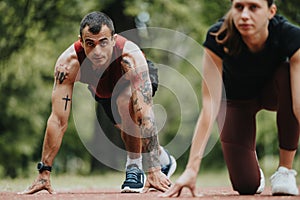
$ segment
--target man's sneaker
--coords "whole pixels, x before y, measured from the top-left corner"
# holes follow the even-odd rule
[[[288,169],[284,167],[279,167],[277,171],[271,176],[270,181],[271,181],[272,195],[298,195],[299,193],[297,185],[295,175],[296,177],[297,173],[296,171],[292,169]]]
[[[161,170],[169,179],[174,172],[175,172],[177,165],[177,163],[174,157],[170,155],[168,151],[165,149],[164,149],[167,154],[168,154],[169,160],[169,164],[167,165],[163,165],[161,166]]]
[[[264,174],[261,168],[260,169],[260,184],[256,192],[256,194],[261,194],[263,191],[265,187],[265,179]]]
[[[121,192],[124,193],[139,193],[143,191],[146,181],[146,176],[143,170],[139,169],[137,165],[133,164],[131,165],[129,165],[126,170],[126,178],[124,182],[121,187]]]

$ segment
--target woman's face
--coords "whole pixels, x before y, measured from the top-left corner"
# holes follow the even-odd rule
[[[242,37],[246,37],[264,34],[268,32],[268,27],[269,19],[271,19],[276,13],[276,6],[274,5],[268,8],[268,4],[266,0],[233,0],[232,2],[232,6],[231,10],[234,23],[236,27],[242,36]]]

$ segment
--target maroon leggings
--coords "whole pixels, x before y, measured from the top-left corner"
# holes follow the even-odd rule
[[[274,76],[273,80],[268,83],[262,92],[259,98],[251,100],[224,100],[221,105],[221,109],[218,118],[218,123],[221,134],[221,143],[226,164],[228,168],[230,179],[234,190],[238,191],[241,194],[255,194],[256,191],[260,184],[260,175],[258,161],[256,155],[256,120],[255,118],[258,111],[265,109],[277,112],[277,122],[279,145],[281,149],[290,150],[296,150],[298,145],[299,135],[299,126],[292,109],[291,91],[290,84],[289,65],[285,64],[278,69]]]

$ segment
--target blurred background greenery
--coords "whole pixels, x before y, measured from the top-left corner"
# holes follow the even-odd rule
[[[140,26],[137,16],[142,13],[149,13],[150,19],[142,25],[172,29],[186,34],[201,44],[210,25],[223,16],[230,5],[229,0],[147,0],[104,0],[100,1],[60,0],[0,0],[0,91],[1,95],[0,102],[0,177],[26,177],[36,168],[34,163],[39,162],[46,123],[48,117],[51,111],[51,94],[53,82],[53,71],[55,62],[60,53],[77,39],[80,21],[84,15],[91,11],[97,10],[107,13],[113,20],[118,33]],[[71,115],[68,129],[64,137],[63,143],[54,165],[55,173],[64,173],[69,172],[82,174],[99,173],[104,173],[112,170],[96,160],[91,156],[82,143],[77,133],[72,115]],[[278,146],[275,121],[276,116],[272,113],[264,111],[258,114],[257,154],[263,166],[273,168],[277,163],[277,154]],[[161,87],[154,99],[155,103],[163,105],[168,112],[168,120],[160,135],[160,141],[163,145],[168,143],[176,134],[180,119],[178,114],[172,114],[178,105],[172,94]],[[225,166],[222,156],[220,145],[218,141],[203,160],[202,170],[223,170]],[[300,0],[278,0],[279,13],[283,14],[294,23],[300,25]],[[191,81],[192,86],[200,99],[201,76],[194,76],[194,72],[187,62],[183,61],[177,62],[173,67]],[[120,137],[109,123],[105,129],[109,132],[108,136],[115,144],[122,146]],[[190,125],[186,131],[186,137],[191,139],[193,131],[199,112],[192,112],[191,116]],[[150,58],[157,62],[162,59],[173,60],[172,56],[149,51]],[[178,172],[182,171],[187,161],[188,150],[178,160]],[[92,139],[96,144],[103,145],[96,137]],[[300,165],[298,156],[295,164],[299,171]],[[139,44],[139,38],[131,38]],[[102,111],[100,107],[98,113],[101,115]],[[170,152],[176,151],[174,147]]]

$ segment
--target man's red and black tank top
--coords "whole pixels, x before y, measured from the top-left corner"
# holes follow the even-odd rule
[[[117,34],[116,43],[114,47],[112,56],[111,63],[107,69],[102,73],[96,72],[92,67],[92,63],[87,57],[81,44],[79,40],[74,43],[75,50],[79,61],[81,66],[80,67],[80,79],[79,81],[83,83],[87,83],[89,89],[96,98],[110,98],[117,83],[123,75],[123,72],[121,64],[122,54],[125,43],[127,39]]]

